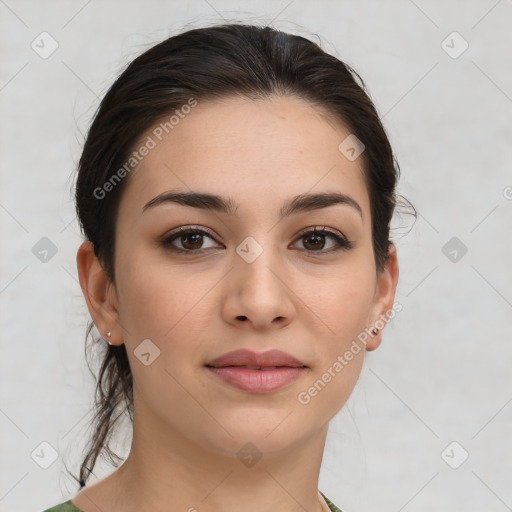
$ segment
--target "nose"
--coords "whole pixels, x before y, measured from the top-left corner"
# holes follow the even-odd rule
[[[238,324],[245,322],[248,329],[264,330],[274,327],[283,327],[289,324],[296,313],[290,273],[276,249],[272,249],[271,244],[259,244],[254,238],[248,237],[237,249],[233,262],[234,267],[227,277],[227,290],[223,308],[223,314],[226,322]]]

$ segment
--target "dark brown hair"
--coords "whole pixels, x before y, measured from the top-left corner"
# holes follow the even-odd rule
[[[75,198],[78,217],[85,237],[94,244],[94,251],[111,282],[115,285],[114,261],[116,220],[120,198],[130,176],[125,177],[109,190],[106,201],[97,193],[128,160],[135,144],[143,134],[165,115],[170,115],[193,98],[199,101],[236,95],[257,99],[280,95],[294,95],[310,102],[346,126],[366,147],[362,154],[363,170],[370,200],[373,247],[377,271],[382,270],[388,256],[390,224],[397,202],[396,187],[399,169],[386,134],[361,77],[349,66],[323,50],[315,43],[300,36],[288,34],[270,27],[239,24],[226,24],[186,31],[160,42],[133,60],[112,85],[101,102],[88,132],[79,162]],[[109,440],[120,417],[127,412],[133,425],[133,381],[125,346],[108,345],[98,337],[92,341],[105,351],[97,379],[95,403],[94,431],[80,469],[79,482],[82,488],[103,450],[112,458],[122,459],[109,448]],[[88,339],[94,325],[90,320],[86,334],[86,357]]]

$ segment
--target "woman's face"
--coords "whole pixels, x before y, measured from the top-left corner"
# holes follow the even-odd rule
[[[361,335],[392,307],[397,275],[394,247],[384,272],[377,274],[372,246],[369,196],[363,178],[361,158],[348,159],[338,147],[351,132],[327,121],[309,104],[293,96],[269,100],[229,99],[200,102],[166,132],[158,123],[145,133],[134,150],[145,144],[153,146],[130,174],[121,199],[116,227],[115,286],[109,289],[109,301],[90,311],[100,332],[113,331],[113,343],[125,343],[134,379],[136,418],[171,439],[173,433],[205,449],[232,456],[249,441],[265,454],[276,453],[321,431],[347,400],[358,378],[365,350]],[[305,368],[266,370],[246,368],[214,370],[205,365],[222,355],[242,348],[258,353],[279,349],[297,359]],[[198,207],[165,201],[145,206],[155,198],[170,191],[183,194],[198,193],[218,196],[233,207],[229,212],[210,199]],[[325,205],[320,200],[302,203],[293,199],[315,194],[340,194],[343,200]],[[381,334],[367,337],[366,349],[375,349]],[[197,232],[172,236],[180,228]],[[315,227],[330,233],[311,234]]]

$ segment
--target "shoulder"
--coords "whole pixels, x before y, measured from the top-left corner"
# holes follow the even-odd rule
[[[71,499],[67,501],[62,503],[61,503],[43,511],[44,512],[83,512],[75,506],[71,501]]]

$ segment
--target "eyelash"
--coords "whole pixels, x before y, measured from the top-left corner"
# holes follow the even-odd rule
[[[317,251],[304,249],[309,253],[316,254],[325,254],[335,252],[341,250],[348,250],[353,248],[353,242],[352,242],[337,234],[328,230],[326,230],[324,226],[321,230],[317,230],[315,226],[313,229],[309,228],[302,230],[297,239],[298,240],[305,237],[307,235],[326,235],[333,238],[337,242],[338,247],[325,250],[319,250]],[[184,235],[189,234],[199,234],[208,236],[214,240],[214,236],[210,233],[202,229],[193,228],[189,226],[190,227],[183,227],[161,240],[161,245],[167,249],[177,253],[196,254],[206,249],[195,249],[191,250],[178,248],[172,245],[172,242]]]

